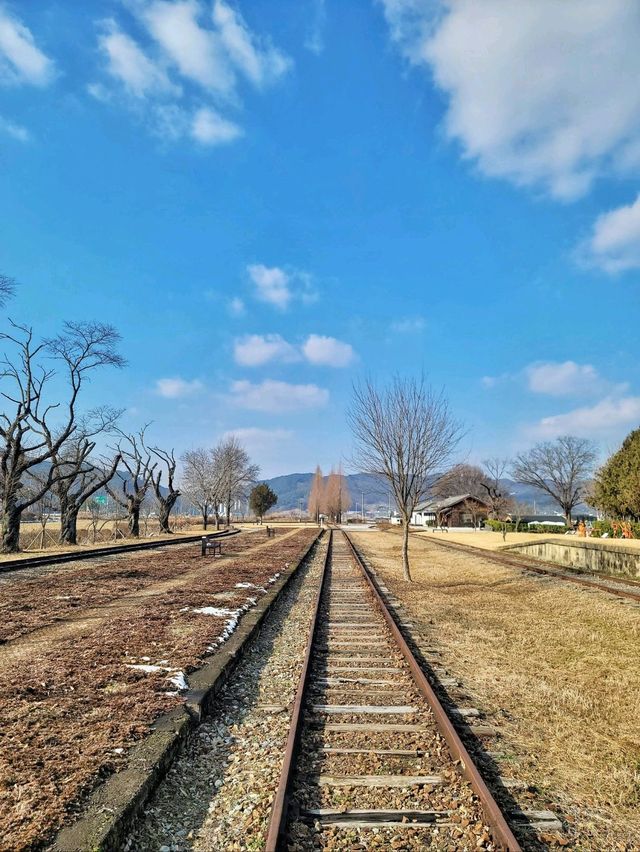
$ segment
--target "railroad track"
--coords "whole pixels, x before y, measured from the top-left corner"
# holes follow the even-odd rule
[[[514,567],[524,571],[530,571],[541,575],[552,576],[581,586],[595,589],[606,592],[615,596],[640,602],[640,582],[629,579],[625,579],[595,572],[582,572],[578,569],[572,569],[540,560],[530,556],[510,554],[499,551],[494,551],[457,542],[447,541],[425,536],[419,533],[410,533],[416,537],[447,549],[451,549],[466,553],[510,567]]]
[[[392,849],[521,850],[505,818],[427,680],[364,565],[345,532],[334,530],[331,534],[294,707],[283,766],[271,814],[265,849],[269,852],[326,848],[337,850],[368,849]]]
[[[204,536],[200,534],[191,536],[178,536],[174,539],[150,540],[128,544],[106,547],[83,549],[76,552],[68,552],[47,556],[29,557],[12,560],[0,561],[0,573],[6,573],[29,568],[72,562],[99,557],[105,557],[130,552],[183,544],[187,544],[201,541]],[[240,530],[233,529],[210,533],[205,536],[210,539],[216,539],[225,538],[237,534]]]

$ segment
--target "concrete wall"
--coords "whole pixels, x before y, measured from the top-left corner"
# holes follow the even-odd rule
[[[509,546],[502,549],[515,552],[571,567],[610,574],[614,576],[640,579],[640,549],[622,546],[609,541],[603,542],[591,540],[569,541],[544,540]]]

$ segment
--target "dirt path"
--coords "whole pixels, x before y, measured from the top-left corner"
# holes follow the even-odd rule
[[[72,616],[54,624],[33,630],[0,647],[0,668],[17,663],[31,657],[55,642],[75,637],[79,638],[86,635],[108,620],[122,615],[148,598],[164,594],[174,589],[184,586],[193,580],[205,576],[211,569],[211,561],[207,560],[198,567],[184,572],[180,576],[155,583],[133,593],[118,597],[108,602],[74,612]],[[296,534],[298,530],[294,529],[276,538],[269,539],[235,554],[229,554],[224,560],[243,558],[275,546]]]

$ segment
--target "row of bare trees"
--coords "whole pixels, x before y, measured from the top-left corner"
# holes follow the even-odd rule
[[[8,331],[0,332],[3,350],[0,360],[0,391],[3,402],[0,418],[0,487],[1,551],[6,553],[19,550],[22,515],[38,506],[59,510],[61,518],[60,543],[76,544],[78,514],[102,488],[127,512],[130,536],[138,536],[141,506],[150,488],[155,492],[161,529],[169,533],[169,514],[180,494],[175,482],[177,464],[173,452],[145,443],[145,428],[135,435],[125,433],[117,425],[123,411],[105,405],[85,413],[80,408],[85,388],[95,374],[106,368],[121,369],[127,363],[118,350],[120,336],[113,326],[98,322],[67,322],[57,336],[38,340],[32,328],[8,319]],[[13,295],[16,282],[0,274],[0,305]],[[99,439],[109,447],[106,453],[96,454]]]
[[[323,476],[320,466],[317,466],[312,482],[308,500],[308,511],[317,524],[322,514],[334,523],[341,523],[343,514],[350,508],[351,498],[346,479],[340,465],[337,472],[332,470],[326,479]]]
[[[225,516],[226,524],[230,524],[233,504],[237,501],[246,499],[259,474],[259,467],[252,463],[247,452],[234,435],[222,439],[214,448],[197,448],[184,453],[181,459],[183,466],[182,488],[185,496],[201,513],[205,531],[211,516],[215,517],[216,529],[220,526],[222,512]]]

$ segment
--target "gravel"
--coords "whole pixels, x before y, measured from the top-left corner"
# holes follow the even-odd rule
[[[261,631],[229,680],[211,712],[156,792],[145,812],[145,817],[126,843],[125,852],[182,852],[186,850],[260,850],[267,827],[273,795],[277,787],[289,726],[291,710],[300,675],[309,628],[326,548],[326,540],[317,547],[308,563],[291,582],[265,621]]]

